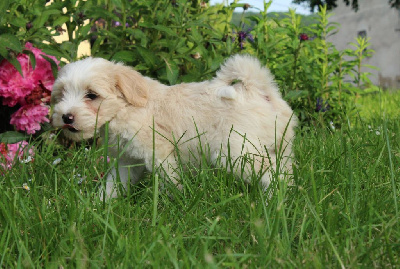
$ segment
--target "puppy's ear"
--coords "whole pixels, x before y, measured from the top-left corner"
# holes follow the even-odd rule
[[[141,74],[134,70],[126,66],[118,65],[115,71],[116,80],[116,86],[118,90],[122,93],[127,102],[133,105],[138,107],[142,107],[146,106],[148,99],[148,84],[145,79]]]

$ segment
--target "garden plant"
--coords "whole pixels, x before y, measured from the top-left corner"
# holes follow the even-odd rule
[[[162,0],[158,1],[98,0],[87,1],[67,0],[7,0],[0,3],[0,267],[111,267],[175,267],[215,268],[224,267],[245,268],[294,267],[400,267],[399,187],[400,155],[399,93],[384,93],[370,82],[368,73],[362,72],[365,58],[371,56],[368,40],[361,38],[354,40],[353,49],[339,51],[325,39],[340,28],[328,22],[329,14],[323,6],[312,24],[304,25],[301,16],[290,10],[282,20],[267,13],[270,2],[264,1],[264,9],[248,15],[249,4],[235,2],[228,6],[220,5],[210,6],[208,1]],[[91,55],[125,63],[144,74],[169,85],[210,79],[228,56],[238,53],[252,54],[271,70],[284,98],[290,103],[300,121],[296,139],[293,143],[295,168],[289,181],[281,181],[278,172],[267,195],[255,184],[244,184],[223,168],[217,169],[206,162],[194,171],[180,171],[184,183],[181,191],[166,184],[167,192],[158,189],[161,179],[157,173],[148,174],[143,182],[130,188],[125,196],[107,201],[99,199],[98,190],[104,176],[115,162],[95,140],[78,144],[62,142],[60,133],[49,126],[51,88],[60,66],[78,59],[78,46],[84,42],[89,42]],[[231,23],[235,8],[241,12],[240,24]],[[56,43],[55,36],[66,35],[68,40]]]

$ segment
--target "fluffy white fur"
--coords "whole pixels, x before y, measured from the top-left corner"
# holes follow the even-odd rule
[[[236,55],[227,60],[214,79],[198,83],[187,83],[171,86],[164,85],[155,80],[145,77],[128,66],[98,58],[89,58],[69,64],[62,68],[53,88],[52,99],[54,110],[51,123],[56,127],[64,128],[65,135],[74,140],[91,138],[98,129],[103,136],[105,123],[109,121],[109,145],[113,145],[110,151],[113,156],[118,158],[118,168],[114,169],[107,177],[106,189],[107,197],[115,197],[114,181],[119,170],[120,179],[124,186],[130,181],[134,183],[140,179],[145,169],[153,171],[153,152],[156,161],[155,168],[161,168],[163,177],[170,180],[179,186],[180,180],[175,171],[177,152],[183,164],[200,162],[200,143],[210,164],[217,165],[231,163],[226,167],[248,182],[252,173],[258,173],[261,177],[260,183],[266,188],[271,180],[270,168],[275,169],[277,158],[276,149],[282,148],[282,164],[287,171],[291,171],[291,142],[294,136],[295,118],[291,109],[281,96],[269,71],[260,65],[258,59],[245,55]]]

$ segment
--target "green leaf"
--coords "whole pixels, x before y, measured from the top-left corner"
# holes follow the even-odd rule
[[[58,64],[51,58],[43,54],[41,54],[42,57],[48,61],[51,65],[52,72],[54,77],[57,77],[58,73]]]
[[[166,68],[167,78],[170,84],[171,85],[177,84],[176,83],[177,79],[179,75],[179,67],[171,60],[172,61],[168,61],[164,59],[164,60],[166,64]]]
[[[191,35],[189,36],[190,40],[192,40],[197,44],[201,44],[203,41],[203,37],[196,28],[193,28],[191,32]]]
[[[243,8],[245,4],[243,3],[231,3],[230,6],[232,8],[236,8],[240,7]]]
[[[140,40],[140,44],[142,47],[146,47],[147,45],[147,37],[145,33],[142,30],[138,29],[134,29],[128,28],[126,30],[128,34],[132,35],[135,40]]]
[[[87,34],[88,35],[90,31],[92,26],[91,24],[87,24],[87,25],[77,28],[79,29],[74,33],[81,38],[87,38]]]
[[[284,97],[284,99],[289,100],[294,100],[305,97],[309,95],[309,92],[305,90],[291,90],[293,91],[289,91]]]
[[[49,21],[49,17],[52,15],[60,15],[61,11],[56,9],[46,9],[44,10],[40,10],[40,14],[33,22],[33,24],[35,28],[39,28],[43,27],[46,22]]]
[[[135,59],[136,55],[136,53],[132,51],[128,51],[124,50],[123,51],[119,51],[113,55],[114,56],[110,59],[119,62],[131,62]]]
[[[233,49],[232,39],[229,37],[226,39],[226,49],[228,54],[231,54]]]
[[[157,59],[154,53],[145,48],[139,46],[135,48],[138,50],[140,56],[141,56],[148,66],[155,66],[157,61]]]
[[[58,17],[53,23],[53,26],[60,26],[64,24],[65,23],[70,20],[70,17],[68,16],[62,16]]]
[[[22,77],[23,77],[23,74],[21,65],[17,59],[16,58],[6,57],[7,61],[9,62],[15,67]]]
[[[380,88],[379,87],[372,84],[371,83],[370,87],[364,89],[363,93],[365,94],[370,93],[376,93],[380,91]]]
[[[9,0],[1,0],[0,3],[0,16],[4,16],[2,15],[8,10],[9,4]]]
[[[378,67],[366,64],[361,65],[364,67],[370,68],[375,70],[379,70],[379,68]]]
[[[197,72],[195,73],[189,73],[183,76],[182,77],[182,81],[188,83],[195,81],[198,81],[200,76]]]
[[[105,20],[111,19],[116,21],[120,20],[118,19],[120,18],[113,13],[107,10],[102,7],[94,7],[93,5],[87,15],[92,18],[95,19],[103,18]]]
[[[45,14],[41,14],[43,15],[37,17],[32,23],[35,28],[39,28],[43,27],[46,22],[47,21],[48,21],[49,16]]]
[[[34,53],[30,50],[24,50],[23,53],[29,56],[30,60],[30,63],[33,69],[35,69],[36,65],[36,59]]]
[[[25,140],[30,139],[28,138],[30,137],[25,134],[13,131],[9,131],[0,134],[0,142],[8,144],[11,144],[19,142]]]
[[[68,54],[67,54],[63,51],[59,51],[62,49],[58,48],[56,49],[50,48],[44,48],[42,51],[47,54],[55,56],[59,58],[62,58],[63,57],[67,59],[69,58]]]
[[[150,28],[155,29],[161,32],[165,32],[167,35],[177,37],[177,35],[175,31],[171,30],[171,28],[161,25],[154,25],[150,23],[140,23],[139,25],[142,27]]]
[[[212,61],[212,63],[209,70],[214,71],[220,68],[221,65],[224,60],[225,59],[221,56],[216,56]]]
[[[28,21],[26,21],[28,20],[22,17],[16,17],[14,18],[9,22],[10,24],[18,27],[25,28]]]
[[[262,19],[258,16],[251,16],[247,17],[249,20],[254,22],[259,23],[261,20]]]
[[[18,53],[21,53],[22,51],[22,46],[19,40],[15,35],[7,34],[2,34],[4,35],[0,35],[0,48],[6,48],[14,51]]]

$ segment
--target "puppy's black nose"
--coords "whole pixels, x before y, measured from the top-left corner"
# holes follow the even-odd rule
[[[64,114],[63,113],[62,118],[65,124],[72,124],[74,121],[74,116],[72,114],[68,113],[69,114]]]

